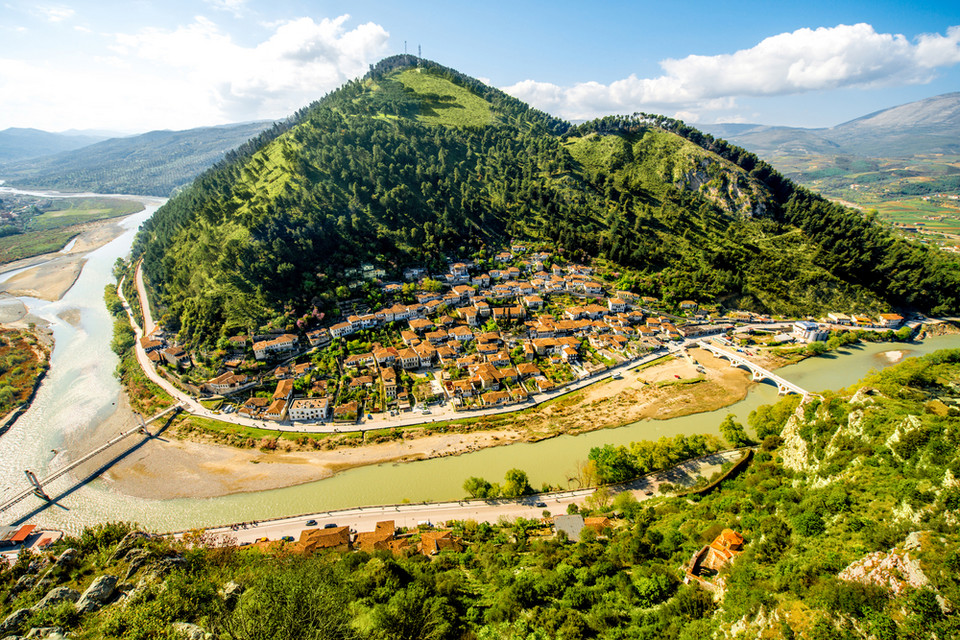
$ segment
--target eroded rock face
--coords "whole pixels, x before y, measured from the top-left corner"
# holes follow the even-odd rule
[[[66,587],[57,587],[48,592],[41,601],[32,607],[32,612],[37,612],[65,601],[75,602],[79,599],[80,595],[77,591]]]
[[[84,613],[95,611],[104,605],[111,597],[116,590],[117,578],[111,575],[102,575],[95,579],[82,595],[75,605],[78,612]]]

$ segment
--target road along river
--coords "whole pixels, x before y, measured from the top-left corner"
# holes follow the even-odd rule
[[[777,400],[776,388],[766,384],[755,385],[743,401],[717,411],[660,421],[644,421],[623,427],[529,443],[506,445],[457,456],[400,464],[387,464],[351,469],[324,480],[282,489],[201,499],[147,500],[116,493],[106,480],[95,480],[74,490],[40,513],[41,501],[31,498],[0,515],[0,525],[24,520],[72,532],[95,522],[124,520],[137,522],[153,530],[174,530],[367,505],[459,499],[464,496],[463,481],[473,475],[500,482],[508,468],[523,468],[537,487],[546,482],[566,488],[578,461],[585,460],[590,447],[679,434],[714,433],[726,413],[734,413],[742,422],[755,407]],[[113,374],[117,360],[109,348],[113,323],[102,304],[103,287],[112,280],[111,268],[117,257],[128,254],[136,228],[157,208],[151,203],[145,211],[126,219],[127,233],[92,253],[74,287],[58,303],[22,298],[32,313],[50,321],[56,341],[51,369],[31,408],[0,441],[0,501],[25,487],[24,468],[42,476],[64,464],[58,451],[67,436],[90,433],[113,412],[121,390]],[[811,359],[776,371],[783,377],[809,390],[835,389],[854,383],[870,370],[891,364],[890,351],[901,351],[904,358],[960,345],[960,336],[944,336],[909,345],[870,344],[848,349],[837,355]],[[50,487],[51,496],[67,489],[68,484]],[[174,476],[166,482],[182,481]]]

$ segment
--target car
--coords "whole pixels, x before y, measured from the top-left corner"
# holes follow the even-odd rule
[[[536,508],[544,508],[547,506],[546,503],[542,502],[537,502],[535,505]]]
[[[310,527],[317,526],[318,524],[316,520],[311,519],[306,522],[306,526]]]
[[[239,546],[242,547],[251,545],[251,541],[250,543],[249,541],[239,542]]]
[[[619,380],[623,378],[623,376],[622,375],[618,373],[619,374],[615,374],[611,377],[615,380]]]
[[[266,537],[260,537],[255,540],[256,543],[267,542],[269,542],[269,539]]]
[[[653,491],[651,490],[647,490],[643,493],[648,496],[649,496],[653,495]]]
[[[328,523],[323,526],[324,529],[336,528],[338,526],[334,523]]]
[[[431,414],[431,412],[430,410],[425,408],[425,409],[422,410],[422,414],[427,415],[427,414]]]
[[[286,535],[288,536],[282,536],[281,539],[282,541],[287,542],[293,542],[294,540],[293,536]]]

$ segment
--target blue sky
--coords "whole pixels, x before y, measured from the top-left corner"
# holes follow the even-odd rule
[[[385,56],[422,46],[425,57],[475,76],[553,114],[572,119],[638,111],[662,113],[694,123],[753,122],[799,126],[829,126],[886,107],[960,89],[960,2],[928,2],[906,8],[903,2],[722,2],[475,2],[246,0],[85,2],[0,0],[0,129],[12,126],[51,130],[102,129],[131,132],[281,118],[365,71],[368,65]]]

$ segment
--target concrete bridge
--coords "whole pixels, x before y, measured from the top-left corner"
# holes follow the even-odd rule
[[[698,340],[697,345],[718,357],[728,359],[733,367],[742,367],[747,369],[751,374],[753,380],[759,382],[765,379],[769,379],[777,385],[779,395],[786,395],[794,392],[806,398],[811,394],[797,385],[750,361],[736,353],[718,347],[703,340]]]

